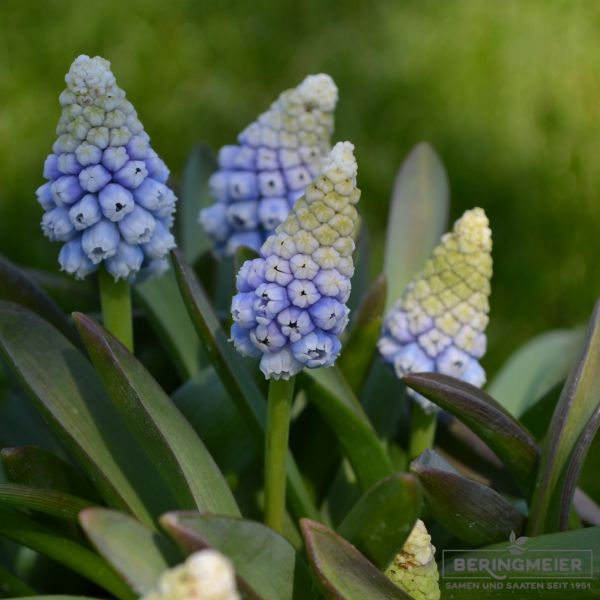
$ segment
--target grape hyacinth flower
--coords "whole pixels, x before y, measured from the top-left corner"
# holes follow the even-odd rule
[[[332,366],[340,352],[340,336],[347,324],[349,310],[346,305],[350,292],[350,279],[353,273],[354,236],[358,218],[355,206],[361,196],[356,184],[357,167],[351,142],[340,142],[321,162],[320,174],[297,202],[287,218],[263,244],[259,258],[244,262],[237,276],[237,294],[233,299],[231,309],[234,322],[231,333],[236,348],[243,355],[261,357],[260,368],[267,379],[289,379],[305,367],[312,368]]]
[[[134,108],[118,85],[106,59],[81,55],[73,63],[65,79],[67,87],[59,96],[62,112],[57,128],[57,139],[44,165],[44,177],[48,181],[37,190],[38,200],[45,212],[42,219],[42,230],[50,240],[63,243],[58,259],[62,269],[80,279],[104,266],[114,279],[132,280],[139,271],[153,273],[166,269],[168,252],[176,245],[170,230],[177,197],[167,185],[169,170],[153,149]]]
[[[338,93],[334,82],[327,74],[309,75],[298,87],[283,92],[270,108],[240,134],[237,145],[228,145],[221,148],[218,159],[219,170],[210,177],[209,186],[215,202],[201,211],[199,220],[204,229],[214,239],[214,250],[217,256],[232,256],[237,247],[242,245],[258,250],[267,237],[284,221],[295,202],[303,193],[306,187],[318,174],[320,160],[329,150]]]
[[[404,591],[416,600],[439,600],[441,596],[439,585],[439,574],[435,558],[435,548],[431,542],[431,538],[423,522],[419,518],[402,548],[385,571],[386,576]]]
[[[411,372],[436,372],[452,376],[479,387],[485,383],[485,373],[479,362],[486,350],[485,328],[488,322],[490,283],[492,272],[492,238],[487,217],[480,207],[465,212],[456,222],[452,231],[444,235],[421,273],[410,283],[402,296],[386,317],[378,348],[384,360],[392,365],[399,377]],[[436,406],[419,394],[409,389],[409,394],[418,401],[425,412],[435,412]]]
[[[237,590],[235,573],[231,561],[218,552],[212,549],[205,549],[190,555],[184,564],[164,572],[160,577],[156,590],[144,596],[141,600],[240,600],[241,597]]]

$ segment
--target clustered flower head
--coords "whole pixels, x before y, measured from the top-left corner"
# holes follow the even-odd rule
[[[37,190],[38,200],[45,212],[42,221],[42,230],[50,240],[64,243],[59,255],[60,268],[78,278],[83,278],[103,265],[117,279],[131,279],[142,269],[151,273],[166,269],[168,251],[176,246],[170,231],[177,198],[166,184],[169,174],[167,167],[150,146],[150,139],[143,127],[132,104],[125,98],[125,92],[118,87],[108,60],[81,55],[73,63],[65,79],[68,87],[59,96],[62,112],[57,128],[58,138],[44,164],[44,176],[48,181]]]
[[[164,572],[161,576],[156,589],[141,600],[242,600],[237,590],[235,573],[231,562],[216,550],[206,549],[191,555],[184,564]]]
[[[482,386],[486,381],[485,373],[479,362],[486,350],[485,329],[488,323],[490,284],[492,273],[492,238],[487,217],[480,207],[466,212],[455,224],[452,232],[445,234],[421,273],[410,283],[402,296],[386,317],[378,348],[384,359],[393,366],[399,377],[411,372],[437,372],[458,378],[476,386]],[[408,391],[428,411],[434,411],[436,406],[415,391]]]
[[[283,92],[270,108],[240,134],[237,145],[227,145],[220,149],[218,160],[220,169],[210,178],[209,185],[215,202],[200,212],[200,223],[215,242],[214,250],[217,255],[231,256],[240,245],[258,250],[267,237],[284,221],[295,202],[303,193],[307,185],[318,175],[320,160],[329,151],[334,119],[333,114],[337,101],[337,86],[327,74],[309,75],[298,87]]]
[[[353,274],[352,254],[358,219],[356,208],[360,193],[356,186],[357,166],[351,142],[339,142],[321,162],[320,174],[297,202],[287,218],[263,244],[259,258],[244,262],[237,276],[237,294],[233,299],[231,309],[234,322],[231,333],[237,351],[247,356],[261,356],[260,367],[267,378],[286,379],[298,373],[304,366],[311,368],[333,366],[341,347],[339,336],[347,325],[349,310],[346,305],[350,292],[350,279]]]
[[[400,553],[395,556],[385,573],[396,585],[416,600],[439,600],[441,595],[439,587],[439,575],[435,557],[435,548],[431,542],[431,538],[423,522],[418,519]]]

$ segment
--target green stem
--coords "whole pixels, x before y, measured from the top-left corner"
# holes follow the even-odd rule
[[[435,437],[437,422],[437,411],[430,413],[425,412],[418,402],[413,403],[411,418],[411,427],[409,445],[409,456],[410,460],[414,459],[425,450],[433,447]]]
[[[286,484],[286,461],[288,450],[288,443],[294,385],[294,377],[289,380],[271,380],[269,387],[266,432],[265,461],[265,523],[279,533],[283,532],[285,512]]]
[[[101,267],[98,272],[102,315],[104,327],[109,331],[127,347],[133,353],[133,332],[130,288],[129,283],[125,280],[115,281],[113,277],[108,273],[104,267]]]

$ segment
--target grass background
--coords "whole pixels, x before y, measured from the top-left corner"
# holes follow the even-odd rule
[[[79,53],[100,54],[111,60],[119,82],[137,108],[155,147],[178,176],[193,142],[204,139],[215,149],[228,142],[285,88],[296,84],[308,73],[323,71],[332,74],[340,89],[335,139],[351,139],[357,147],[362,211],[375,234],[382,239],[393,178],[404,156],[415,143],[425,138],[436,147],[447,167],[452,188],[452,218],[475,204],[486,208],[494,231],[495,270],[487,366],[493,368],[526,338],[547,328],[573,325],[588,318],[600,287],[600,4],[591,0],[453,0],[307,1],[300,2],[156,0],[0,0],[0,251],[19,263],[55,270],[58,248],[43,239],[39,230],[40,211],[33,192],[40,183],[43,160],[50,149],[59,112],[57,98],[70,63]],[[382,256],[375,254],[374,270]]]

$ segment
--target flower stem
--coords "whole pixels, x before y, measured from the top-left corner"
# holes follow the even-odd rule
[[[133,333],[130,286],[126,280],[115,281],[111,275],[102,266],[98,272],[101,306],[103,322],[106,329],[114,335],[133,353]]]
[[[288,443],[294,384],[294,377],[287,380],[271,380],[269,384],[265,455],[265,523],[277,532],[282,533],[285,513],[286,483],[286,461],[288,450]]]
[[[409,456],[410,460],[414,459],[425,450],[433,447],[435,437],[437,422],[437,410],[431,413],[424,410],[417,401],[413,403],[411,418],[411,427],[409,445]]]

